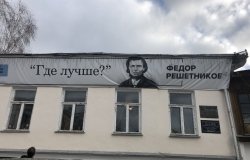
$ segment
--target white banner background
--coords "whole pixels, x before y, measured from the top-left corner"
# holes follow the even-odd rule
[[[80,85],[105,86],[109,85],[114,86],[118,86],[123,81],[130,77],[126,71],[126,58],[82,58],[72,59],[74,58],[0,58],[0,70],[3,65],[8,66],[7,75],[0,74],[0,84],[37,84]],[[230,77],[231,59],[213,58],[185,58],[181,59],[145,59],[148,66],[148,71],[144,74],[147,78],[152,80],[157,84],[159,88],[171,88],[194,89],[224,89],[228,87]]]

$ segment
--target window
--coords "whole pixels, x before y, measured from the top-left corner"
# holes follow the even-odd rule
[[[127,133],[139,133],[140,131],[140,109],[139,92],[137,91],[117,91],[117,96],[116,115],[116,126],[115,130],[116,132]]]
[[[238,100],[240,108],[241,115],[243,120],[244,132],[246,134],[250,134],[250,94],[239,94],[238,96]]]
[[[196,133],[196,129],[194,121],[195,114],[194,109],[195,108],[193,104],[193,97],[192,99],[193,94],[190,92],[170,92],[170,104],[171,124],[171,134],[174,135],[195,135]]]
[[[15,90],[15,94],[12,102],[11,103],[11,110],[8,124],[7,129],[20,130],[28,130],[30,126],[30,122],[33,108],[36,91],[37,90]]]
[[[62,115],[60,130],[65,131],[83,131],[83,124],[84,118],[85,108],[86,102],[85,104],[86,98],[86,91],[84,90],[65,90]]]

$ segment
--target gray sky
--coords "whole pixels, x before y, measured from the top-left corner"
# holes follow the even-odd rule
[[[155,54],[203,54],[230,53],[242,51],[246,49],[250,52],[250,0],[150,0],[23,0],[33,15],[38,27],[36,39],[31,44],[27,51],[28,52],[36,53],[87,52],[130,53]],[[245,67],[250,68],[250,59]]]

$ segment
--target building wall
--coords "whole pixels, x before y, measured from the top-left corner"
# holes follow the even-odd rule
[[[202,155],[235,156],[233,141],[228,118],[225,99],[223,91],[194,91],[197,117],[197,124],[199,137],[170,137],[171,128],[170,127],[170,115],[168,90],[148,89],[141,89],[141,98],[142,114],[141,118],[142,136],[130,136],[112,135],[115,128],[115,114],[116,92],[116,88],[88,88],[87,95],[87,100],[84,129],[85,133],[55,133],[59,128],[62,111],[62,105],[63,89],[60,87],[37,87],[37,91],[30,126],[29,133],[0,133],[0,149],[23,149],[33,145],[39,150],[57,150],[78,151],[125,152],[162,153],[179,154]],[[210,105],[218,107],[218,111],[221,130],[221,134],[201,133],[201,129],[199,111],[199,105]],[[12,87],[4,86],[0,86],[0,131],[5,130],[9,115],[10,102],[12,93]]]
[[[247,102],[242,103],[242,99],[240,102],[240,96],[245,95],[249,95],[250,93],[250,88],[249,84],[250,78],[250,70],[245,70],[243,71],[234,72],[232,76],[231,76],[229,88],[232,105],[234,120],[236,128],[237,139],[238,141],[241,155],[243,158],[243,160],[249,160],[250,158],[250,135],[249,123],[247,120],[247,113],[249,116],[249,114],[246,109],[250,107],[249,103],[249,99],[248,97]],[[243,104],[245,109],[243,111]]]
[[[250,156],[250,151],[249,153],[250,149],[250,143],[248,142],[243,142],[245,143],[241,142],[239,143],[241,151],[241,155],[243,159],[244,160],[248,160]]]

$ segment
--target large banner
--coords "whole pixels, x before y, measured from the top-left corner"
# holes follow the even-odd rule
[[[71,85],[94,86],[134,87],[139,88],[169,88],[192,89],[224,89],[228,87],[230,77],[231,59],[216,58],[198,58],[168,59],[160,59],[137,57],[131,57],[125,58],[74,58],[38,58],[34,57],[28,58],[0,58],[0,84],[30,84],[37,85],[41,84],[52,85]]]

